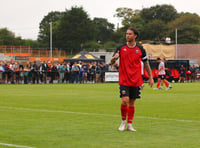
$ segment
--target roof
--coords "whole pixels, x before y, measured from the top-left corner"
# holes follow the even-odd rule
[[[84,50],[80,52],[74,56],[70,58],[64,60],[64,61],[75,62],[81,61],[90,62],[94,61],[99,62],[103,62],[104,60],[97,57],[90,53],[85,50]]]

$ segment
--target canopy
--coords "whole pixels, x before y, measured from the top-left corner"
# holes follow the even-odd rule
[[[70,58],[65,59],[64,61],[73,62],[80,62],[78,61],[84,62],[82,61],[87,62],[104,62],[104,60],[99,58],[84,50],[74,56]]]

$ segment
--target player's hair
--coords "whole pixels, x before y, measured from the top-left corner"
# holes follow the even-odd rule
[[[126,30],[130,30],[133,31],[136,36],[137,34],[136,40],[138,38],[139,34],[138,30],[134,27],[130,27]]]

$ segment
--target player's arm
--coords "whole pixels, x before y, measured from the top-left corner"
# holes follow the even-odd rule
[[[119,53],[120,55],[119,51],[120,49],[118,47],[113,55],[113,57],[111,59],[111,64],[114,64],[117,60],[119,57]]]
[[[144,66],[144,67],[146,70],[149,76],[149,85],[152,87],[154,83],[154,80],[153,79],[151,70],[148,60],[144,61],[143,60]]]
[[[157,70],[160,71],[164,69],[164,67],[162,66]]]

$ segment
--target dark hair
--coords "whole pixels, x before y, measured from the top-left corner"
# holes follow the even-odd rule
[[[160,56],[159,58],[158,56],[157,60],[161,60]]]
[[[137,35],[136,40],[138,38],[139,34],[138,30],[134,27],[130,27],[126,30],[130,30],[133,31],[134,34]]]

